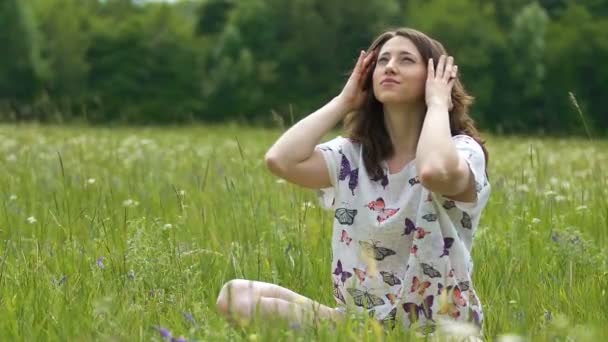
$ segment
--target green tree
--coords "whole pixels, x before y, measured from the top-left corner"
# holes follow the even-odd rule
[[[40,55],[37,33],[33,17],[27,2],[16,0],[3,0],[0,4],[0,20],[3,24],[3,28],[0,32],[0,42],[4,50],[0,55],[0,100],[5,106],[9,106],[19,120],[25,115],[31,114],[23,111],[23,106],[32,102],[40,86],[40,78],[45,77],[45,67]]]
[[[476,99],[472,115],[480,125],[487,126],[500,120],[501,113],[499,108],[495,106],[494,101],[502,95],[499,88],[504,86],[493,72],[504,56],[505,39],[498,27],[494,18],[494,8],[492,3],[469,0],[454,1],[446,0],[427,1],[417,0],[411,0],[406,15],[408,19],[408,25],[421,30],[442,43],[455,58],[461,76],[466,87]]]

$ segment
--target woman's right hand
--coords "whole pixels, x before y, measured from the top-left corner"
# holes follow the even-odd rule
[[[359,109],[363,104],[368,91],[363,89],[365,81],[365,79],[374,58],[374,51],[367,53],[362,50],[353,71],[346,83],[342,91],[338,96],[346,107],[348,112],[351,112]]]

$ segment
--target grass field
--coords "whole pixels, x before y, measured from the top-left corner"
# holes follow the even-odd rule
[[[245,328],[233,329],[215,313],[215,299],[222,284],[233,277],[275,282],[328,305],[334,305],[330,275],[332,214],[319,208],[314,193],[279,181],[264,168],[263,154],[280,133],[232,126],[168,128],[108,128],[17,126],[0,125],[0,340],[56,341],[161,341],[158,327],[169,329],[175,338],[182,336],[189,341],[346,340],[403,340],[409,334],[399,330],[386,334],[372,321],[351,321],[334,329],[294,330],[276,322],[262,322]],[[487,137],[490,156],[491,199],[483,215],[473,249],[475,267],[474,282],[484,306],[486,339],[497,340],[501,335],[514,334],[530,341],[608,341],[608,141]]]

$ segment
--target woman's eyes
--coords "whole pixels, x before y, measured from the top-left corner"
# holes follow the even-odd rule
[[[414,63],[416,62],[412,59],[407,57],[403,58],[399,61],[402,62]],[[378,60],[378,63],[384,64],[388,62],[388,58],[384,57],[383,57]]]

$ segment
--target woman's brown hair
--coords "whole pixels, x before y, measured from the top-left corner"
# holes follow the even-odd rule
[[[381,163],[395,153],[383,119],[377,119],[383,117],[383,107],[373,94],[372,77],[375,66],[375,61],[367,73],[364,87],[367,91],[367,96],[361,109],[348,115],[345,119],[345,126],[348,138],[361,144],[363,153],[364,163],[370,177],[375,178],[382,177],[383,171]],[[469,115],[469,109],[475,99],[467,93],[462,83],[457,79],[453,87],[451,95],[453,106],[449,113],[450,128],[452,136],[462,134],[470,136],[481,145],[486,159],[486,175],[488,162],[488,153],[473,120]],[[374,51],[375,55],[379,54],[381,48],[387,41],[396,36],[401,36],[409,39],[417,48],[423,61],[428,61],[432,57],[436,68],[441,54],[448,55],[442,44],[419,31],[409,28],[400,28],[395,30],[385,32],[376,38],[370,46],[366,53]]]

